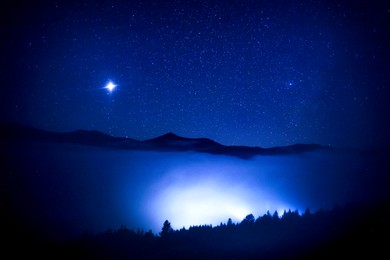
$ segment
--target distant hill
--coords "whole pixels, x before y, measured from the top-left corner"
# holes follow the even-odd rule
[[[85,145],[116,148],[120,149],[139,150],[174,151],[192,151],[213,154],[228,155],[243,158],[249,158],[258,155],[275,155],[294,154],[308,152],[316,150],[327,150],[332,149],[328,146],[324,146],[319,144],[296,144],[287,146],[267,148],[243,146],[225,146],[207,138],[192,138],[182,137],[170,132],[152,139],[141,141],[129,138],[115,137],[109,135],[95,130],[78,130],[71,132],[52,132],[39,129],[24,125],[7,123],[1,123],[0,128],[1,134],[0,139],[3,142],[29,142],[33,141],[38,142],[71,143]]]

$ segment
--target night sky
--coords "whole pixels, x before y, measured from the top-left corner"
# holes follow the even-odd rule
[[[0,101],[0,121],[13,121],[52,131],[72,131],[77,129],[98,130],[114,136],[127,137],[143,140],[169,132],[188,137],[207,137],[227,145],[242,145],[268,147],[304,143],[317,143],[335,146],[368,146],[389,145],[390,117],[389,93],[390,73],[390,5],[388,1],[176,1],[66,1],[30,2],[2,1],[0,37],[1,64],[0,77],[2,83]],[[105,87],[110,81],[117,86],[111,92]]]

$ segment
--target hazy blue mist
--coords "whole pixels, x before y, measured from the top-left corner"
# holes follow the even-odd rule
[[[303,211],[307,207],[313,211],[324,207],[324,209],[354,201],[369,200],[388,195],[385,186],[388,179],[383,161],[377,155],[348,151],[321,151],[285,156],[259,156],[249,159],[189,152],[148,152],[120,150],[65,144],[31,143],[10,147],[7,153],[7,182],[12,210],[25,221],[54,237],[63,237],[80,234],[84,231],[100,232],[109,228],[116,229],[122,224],[135,229],[140,228],[158,233],[164,220],[168,219],[174,228],[188,227],[192,225],[211,224],[216,225],[231,218],[236,222],[241,221],[248,213],[253,213],[256,217],[265,214],[268,209],[272,213],[277,209],[280,215],[287,209]]]

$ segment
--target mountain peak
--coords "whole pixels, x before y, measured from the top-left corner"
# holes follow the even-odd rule
[[[159,136],[165,138],[170,139],[182,139],[185,137],[181,137],[172,132],[167,132],[169,133],[164,134],[161,136]]]
[[[176,134],[172,132],[169,132],[159,136],[145,141],[148,142],[161,142],[178,141],[186,141],[191,139],[179,136]]]

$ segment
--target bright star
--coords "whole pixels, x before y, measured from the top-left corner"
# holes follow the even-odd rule
[[[116,85],[112,82],[110,81],[104,88],[108,90],[110,91],[108,92],[111,92],[115,89],[117,85]]]

